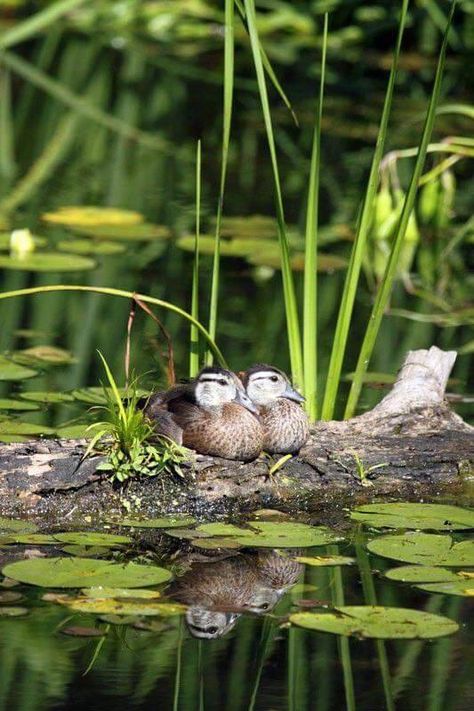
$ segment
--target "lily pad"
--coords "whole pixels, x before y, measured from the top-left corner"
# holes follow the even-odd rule
[[[309,557],[301,556],[294,558],[297,562],[314,567],[327,566],[350,565],[356,562],[354,558],[343,556],[336,555],[332,556],[319,556]]]
[[[35,370],[18,364],[8,359],[4,356],[0,356],[0,381],[15,381],[27,379],[33,377],[39,373]]]
[[[143,222],[143,218],[141,214],[137,212],[110,207],[86,206],[64,206],[54,211],[43,214],[42,218],[45,222],[70,226],[85,226],[116,225],[120,226],[125,225],[135,225]]]
[[[61,365],[70,364],[76,362],[70,351],[55,346],[45,345],[40,345],[14,352],[15,358],[22,357],[50,365]]]
[[[159,602],[142,600],[138,601],[131,600],[109,599],[99,599],[83,597],[79,598],[71,598],[65,595],[63,600],[59,599],[56,601],[77,612],[102,615],[151,616],[165,616],[181,614],[186,611],[186,606],[176,603],[163,603]]]
[[[95,261],[86,257],[72,254],[49,252],[34,252],[20,259],[13,257],[0,255],[0,268],[15,270],[37,272],[60,272],[83,271],[94,269],[96,265]]]
[[[228,524],[215,523],[205,524],[197,527],[196,531],[200,533],[206,533],[208,537],[221,536],[234,540],[243,546],[252,547],[287,548],[299,548],[325,545],[340,542],[342,538],[325,527],[315,527],[300,523],[290,522],[252,522],[251,528],[244,529]]]
[[[57,243],[57,249],[60,251],[68,252],[81,255],[101,255],[103,256],[114,255],[122,253],[126,250],[126,246],[113,242],[103,241],[97,242],[87,239],[72,239],[70,240],[64,240]]]
[[[390,570],[385,574],[387,578],[415,584],[417,588],[428,592],[462,596],[474,596],[474,571],[459,571],[455,572],[444,568],[440,568],[420,566],[404,566]]]
[[[70,226],[74,232],[99,240],[142,241],[167,240],[171,234],[170,229],[164,226],[146,223],[143,222],[138,224],[122,225],[108,225],[82,226],[75,224]]]
[[[371,552],[381,556],[404,562],[428,566],[463,567],[474,567],[474,540],[468,540],[455,543],[451,536],[416,532],[410,532],[403,535],[389,535],[378,538],[370,542],[367,547]]]
[[[70,533],[62,533],[54,534],[55,540],[64,543],[73,545],[94,546],[106,546],[111,547],[117,545],[126,544],[131,542],[131,537],[105,533],[87,532],[72,532]]]
[[[151,519],[139,519],[127,518],[107,519],[112,523],[126,527],[139,528],[155,528],[159,529],[166,528],[176,528],[193,525],[196,521],[195,519],[189,516],[184,516],[182,517],[166,517]]]
[[[0,410],[25,411],[34,411],[39,409],[39,404],[32,402],[25,402],[21,400],[10,399],[6,398],[0,398]]]
[[[87,597],[98,599],[105,599],[109,598],[118,599],[127,599],[131,598],[147,600],[156,599],[162,596],[158,590],[138,589],[120,588],[102,587],[97,587],[85,588],[80,591]]]
[[[28,612],[27,608],[10,606],[6,606],[4,607],[0,607],[0,617],[14,617],[23,616],[27,614]]]
[[[12,591],[7,590],[5,591],[0,591],[0,605],[4,605],[9,604],[20,601],[24,596],[20,593]]]
[[[106,546],[100,546],[78,545],[70,544],[72,545],[66,545],[61,548],[62,551],[71,555],[81,557],[100,557],[106,555],[110,553],[110,548]]]
[[[197,538],[192,541],[194,546],[207,550],[232,549],[241,549],[244,545],[241,539],[239,540],[226,537],[216,537],[214,538]]]
[[[60,403],[73,401],[75,399],[70,394],[62,392],[48,391],[28,391],[20,394],[20,397],[25,400],[29,401],[45,403]]]
[[[0,517],[0,534],[7,534],[9,535],[14,534],[33,533],[37,531],[37,526],[32,522],[19,519],[12,519]]]
[[[53,545],[57,544],[57,540],[52,536],[47,534],[35,533],[24,533],[20,534],[11,534],[11,543],[26,545]]]
[[[334,608],[334,612],[325,613],[299,612],[292,614],[289,619],[292,624],[317,631],[328,632],[345,636],[354,636],[362,638],[391,639],[427,639],[450,635],[460,629],[456,622],[446,617],[416,610],[402,608],[375,606],[343,606]]]
[[[56,434],[54,429],[47,426],[24,422],[12,418],[12,419],[0,421],[0,434],[17,435],[29,435],[33,436],[46,435],[52,435]]]
[[[82,626],[75,626],[65,627],[60,630],[61,634],[77,637],[103,637],[106,635],[106,631],[95,628]]]
[[[109,561],[75,557],[77,558],[43,558],[18,561],[7,565],[2,570],[3,574],[21,582],[42,587],[59,588],[80,588],[85,586],[138,587],[145,587],[162,583],[168,581],[171,577],[170,571],[156,566],[147,566],[133,563],[123,564],[114,563]]]
[[[89,428],[90,423],[79,423],[73,424],[65,425],[58,427],[56,431],[57,436],[62,439],[77,439],[92,438],[93,434]]]
[[[474,529],[474,510],[467,509],[451,505],[406,503],[377,503],[360,506],[351,513],[351,519],[361,522],[366,525],[378,528],[385,527],[396,528],[444,530],[457,530]]]

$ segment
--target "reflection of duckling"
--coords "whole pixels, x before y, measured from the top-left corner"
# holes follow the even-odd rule
[[[297,453],[309,437],[309,422],[306,414],[300,404],[305,400],[292,386],[284,373],[271,366],[259,364],[253,366],[244,373],[243,380],[247,394],[254,404],[258,406],[261,420],[264,430],[264,450],[270,453]]]
[[[174,600],[187,604],[186,623],[192,635],[204,639],[216,639],[228,633],[234,626],[243,611],[261,614],[271,611],[276,605],[286,590],[297,581],[303,566],[272,551],[258,553],[237,554],[229,558],[215,562],[210,561],[202,564],[194,564],[183,576],[172,583],[167,592]]]
[[[246,461],[256,458],[262,450],[263,438],[263,431],[259,421],[252,413],[258,412],[244,391],[238,378],[229,371],[215,367],[205,367],[199,374],[195,380],[188,384],[178,386],[166,392],[152,395],[145,409],[145,414],[157,423],[157,433],[171,431],[173,422],[182,430],[182,444],[203,454]]]

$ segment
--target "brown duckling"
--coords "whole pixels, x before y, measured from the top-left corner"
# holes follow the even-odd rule
[[[156,421],[156,432],[165,434],[172,431],[175,424],[181,431],[181,444],[203,454],[237,460],[248,461],[257,457],[261,453],[263,442],[263,429],[256,415],[258,411],[247,395],[239,379],[230,371],[217,367],[204,367],[194,380],[187,384],[177,386],[165,392],[153,395],[145,408],[145,414],[151,419]],[[179,431],[171,435],[175,441],[179,441]]]
[[[307,440],[309,435],[309,424],[308,417],[300,405],[305,399],[291,385],[289,380],[283,372],[271,366],[263,364],[257,364],[248,369],[244,374],[243,381],[247,394],[254,404],[258,407],[261,421],[264,429],[264,450],[269,453],[297,453]]]

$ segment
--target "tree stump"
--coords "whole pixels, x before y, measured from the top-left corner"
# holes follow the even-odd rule
[[[271,477],[268,470],[278,460],[261,457],[250,464],[197,455],[185,468],[184,479],[159,477],[129,483],[125,490],[116,489],[96,468],[102,457],[89,457],[82,461],[86,443],[78,440],[38,440],[20,444],[8,444],[0,447],[0,514],[28,515],[62,523],[89,514],[93,519],[125,509],[151,516],[179,512],[202,514],[236,513],[260,507],[278,506],[293,510],[317,505],[330,512],[331,506],[388,495],[409,498],[422,496],[433,498],[440,492],[448,491],[451,496],[460,492],[472,481],[474,454],[474,429],[451,411],[444,398],[447,381],[456,358],[455,351],[445,352],[434,346],[428,350],[411,351],[407,355],[392,389],[373,410],[346,421],[317,422],[312,426],[310,438],[297,457],[287,460]]]

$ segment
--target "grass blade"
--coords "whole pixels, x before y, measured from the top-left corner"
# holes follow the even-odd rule
[[[200,215],[201,193],[201,141],[198,139],[196,155],[196,221],[195,244],[192,286],[192,293],[191,314],[197,322],[199,318],[199,254],[200,232]],[[195,325],[192,324],[190,332],[190,350],[189,371],[190,377],[194,377],[199,371],[199,333]]]
[[[378,184],[380,164],[383,156],[398,66],[401,47],[407,16],[408,0],[403,0],[400,15],[397,40],[393,56],[393,61],[388,83],[379,130],[358,228],[352,251],[345,282],[339,310],[328,372],[321,417],[326,421],[333,416],[347,341],[356,292],[363,259],[365,247],[371,221],[373,204]]]
[[[225,36],[224,61],[223,123],[221,169],[219,194],[216,220],[215,243],[211,284],[211,291],[209,315],[209,332],[212,338],[215,339],[217,326],[217,315],[220,268],[220,234],[227,169],[232,114],[234,83],[234,0],[225,0]],[[212,354],[209,350],[206,355],[206,361],[208,365],[212,364]]]
[[[338,635],[337,640],[338,651],[343,673],[344,686],[346,706],[346,711],[355,711],[356,707],[351,655],[349,638]],[[332,572],[332,600],[333,606],[344,606],[345,602],[342,571],[340,567],[336,566]],[[332,555],[338,555],[339,551],[338,546],[328,546],[328,552]]]
[[[391,292],[393,283],[396,273],[399,255],[402,247],[409,219],[414,207],[416,195],[426,156],[436,116],[436,108],[439,100],[447,46],[450,28],[456,4],[454,0],[451,6],[441,48],[431,97],[415,164],[394,239],[388,263],[374,303],[367,328],[361,348],[345,411],[345,418],[351,417],[355,410],[362,387],[363,377],[367,370],[380,326]]]
[[[108,364],[105,358],[99,349],[98,354],[101,360],[104,367],[106,373],[107,379],[111,388],[116,405],[117,405],[121,420],[124,424],[126,421],[126,415],[124,405],[115,380]]]
[[[27,39],[36,34],[44,29],[49,29],[54,21],[58,20],[61,16],[91,0],[62,0],[49,6],[27,19],[16,24],[12,29],[5,31],[0,39],[0,50],[3,50]]]
[[[256,21],[255,0],[244,0],[245,6],[247,23],[257,79],[271,160],[274,182],[281,261],[284,300],[286,316],[291,366],[294,381],[300,386],[303,382],[303,368],[300,331],[297,304],[293,278],[290,262],[288,241],[286,231],[282,196],[276,151],[263,63]]]
[[[327,12],[324,16],[323,38],[319,100],[313,139],[306,219],[303,322],[304,392],[306,399],[306,407],[310,420],[314,421],[317,416],[317,264],[319,188],[321,127],[327,48],[328,24],[328,17]]]

